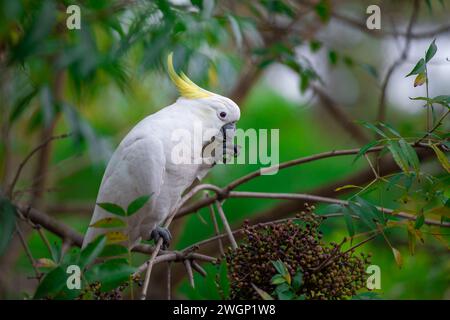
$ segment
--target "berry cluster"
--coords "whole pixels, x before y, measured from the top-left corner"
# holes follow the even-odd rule
[[[244,225],[244,241],[236,250],[229,249],[225,257],[228,265],[232,299],[260,299],[252,284],[272,295],[274,287],[271,283],[271,278],[277,273],[271,261],[281,260],[286,266],[292,277],[300,270],[303,275],[303,283],[298,293],[308,299],[345,299],[352,296],[365,285],[367,275],[365,271],[367,266],[370,262],[370,255],[356,254],[352,251],[346,253],[341,251],[341,246],[335,243],[325,244],[322,240],[322,235],[318,228],[323,218],[313,213],[314,206],[306,206],[306,210],[297,215],[297,219],[293,219],[279,223],[272,223],[263,225],[249,226],[247,221]]]
[[[124,291],[129,287],[130,283],[129,281],[124,283],[116,288],[110,291],[102,292],[101,287],[101,282],[94,282],[88,285],[81,293],[77,298],[77,300],[87,300],[85,299],[94,300],[122,300]],[[143,283],[139,275],[132,275],[132,281],[139,287],[141,287]]]

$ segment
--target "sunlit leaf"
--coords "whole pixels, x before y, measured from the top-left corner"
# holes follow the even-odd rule
[[[423,72],[422,72],[418,74],[415,79],[414,83],[414,87],[421,86],[426,82],[427,78],[426,74]]]
[[[354,185],[347,185],[339,187],[334,190],[335,191],[337,192],[338,191],[349,189],[353,189],[355,188],[362,189],[362,187]]]
[[[35,261],[34,266],[38,268],[53,268],[57,266],[57,265],[53,260],[46,258],[40,258]]]
[[[403,265],[403,259],[401,253],[396,248],[392,247],[392,251],[394,256],[395,261],[399,268],[401,268]]]
[[[439,147],[433,144],[431,146],[435,152],[438,159],[444,169],[449,173],[450,173],[450,163],[447,157],[439,148]]]
[[[263,300],[274,300],[267,292],[259,288],[255,285],[252,282],[251,284],[254,289]]]
[[[118,231],[110,231],[112,232],[108,232],[105,234],[107,239],[107,244],[111,244],[123,242],[128,240],[128,236],[122,232]]]
[[[282,275],[278,274],[274,275],[271,279],[271,284],[277,285],[283,283],[287,282],[286,281],[286,280]]]

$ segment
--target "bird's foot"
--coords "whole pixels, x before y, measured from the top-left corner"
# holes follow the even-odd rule
[[[160,226],[157,227],[151,231],[150,238],[152,239],[157,243],[161,237],[163,239],[162,248],[164,250],[168,248],[169,247],[172,236],[170,232],[167,228],[159,227]]]

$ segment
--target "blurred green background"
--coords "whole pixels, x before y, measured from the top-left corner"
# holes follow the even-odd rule
[[[17,185],[14,202],[29,203],[81,232],[86,231],[104,169],[111,153],[128,131],[141,119],[174,101],[178,97],[165,72],[165,57],[174,50],[176,70],[183,70],[199,85],[232,98],[240,105],[242,115],[238,128],[280,129],[279,162],[330,150],[360,147],[364,142],[350,132],[314,89],[317,85],[335,102],[338,108],[369,142],[371,132],[356,124],[354,120],[374,121],[377,116],[381,86],[387,69],[400,53],[405,39],[381,33],[396,27],[404,31],[413,9],[413,1],[381,2],[383,27],[378,36],[347,22],[341,15],[365,23],[367,2],[361,1],[115,1],[2,1],[0,17],[1,118],[2,136],[0,153],[2,190],[6,189],[21,160],[46,137],[71,131],[71,138],[55,141],[27,165]],[[425,244],[418,243],[414,257],[409,254],[406,230],[388,231],[389,239],[403,255],[404,265],[400,269],[396,264],[391,250],[381,236],[358,250],[373,253],[372,263],[381,266],[381,290],[377,290],[383,299],[450,299],[450,262],[448,249],[424,231]],[[387,100],[387,120],[405,137],[419,137],[425,130],[426,110],[407,97],[423,94],[422,88],[414,89],[411,78],[404,78],[434,37],[442,54],[430,68],[430,88],[434,95],[450,93],[442,84],[448,77],[449,29],[442,31],[448,21],[450,2],[418,1],[420,8],[414,32],[439,31],[413,39],[409,57],[402,62],[405,68],[395,70]],[[280,192],[309,192],[343,180],[368,167],[364,157],[353,163],[354,155],[321,160],[283,170],[276,175],[259,177],[237,188],[243,191]],[[32,294],[36,284],[31,265],[15,236],[0,260],[0,298],[24,298]],[[174,222],[174,249],[181,249],[214,234],[208,208]],[[194,299],[220,299],[215,283],[216,272],[226,282],[224,269],[206,265],[208,278],[195,275],[196,289],[191,289],[182,270],[175,269],[175,297]],[[224,209],[232,225],[238,227],[245,218],[253,219],[280,203],[274,200],[230,199],[225,202]],[[243,175],[260,168],[262,164],[242,165],[216,166],[204,181],[222,186]],[[348,234],[344,222],[339,219],[329,219],[322,228],[326,241],[338,241]],[[399,208],[400,193],[377,189],[367,197],[389,208]],[[65,25],[67,16],[66,9],[71,3],[81,6],[81,30],[68,30]],[[36,232],[28,230],[26,234],[33,256],[37,258],[48,257],[48,252]],[[429,159],[422,168],[442,180],[447,190],[449,180],[437,161]],[[153,275],[155,288],[164,288],[164,266],[159,266]],[[136,265],[145,260],[141,254],[133,258]],[[154,292],[152,298],[165,298],[164,292]],[[61,240],[46,232],[52,242]],[[448,231],[443,228],[444,237],[448,240]]]

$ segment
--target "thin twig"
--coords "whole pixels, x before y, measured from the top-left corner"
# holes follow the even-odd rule
[[[386,115],[386,102],[387,88],[389,84],[391,78],[394,72],[407,58],[411,43],[412,29],[418,17],[419,10],[420,6],[420,0],[414,0],[414,5],[410,20],[407,27],[405,45],[401,54],[389,68],[383,81],[381,91],[380,99],[378,108],[378,112],[377,121],[381,122],[385,121]]]
[[[197,271],[201,276],[206,277],[207,275],[207,274],[206,270],[203,269],[199,263],[198,264],[195,260],[191,260],[193,269]]]
[[[209,207],[211,218],[213,222],[214,227],[215,235],[219,235],[220,233],[218,223],[216,217],[214,208],[212,204],[210,204]],[[222,239],[218,237],[219,251],[222,257],[225,253],[222,241]]]
[[[186,269],[189,281],[192,288],[195,288],[195,283],[194,279],[193,272],[190,260],[186,259],[185,261],[184,259],[184,265]]]
[[[450,110],[447,110],[442,116],[436,123],[432,129],[428,131],[425,135],[418,140],[417,141],[415,144],[417,144],[421,142],[425,139],[431,134],[440,126],[441,126],[443,121],[447,116],[450,112]]]
[[[20,241],[31,264],[35,272],[37,281],[40,282],[41,276],[41,274],[38,269],[36,265],[36,262],[28,245],[20,227],[18,223],[16,223],[16,230],[19,237]]]
[[[164,228],[168,228],[174,217],[177,212],[182,205],[191,198],[198,192],[204,190],[210,190],[216,192],[221,192],[221,189],[216,186],[208,184],[203,184],[196,186],[189,191],[186,195],[184,195],[168,218],[166,220],[164,224]],[[146,299],[151,274],[154,261],[160,250],[163,242],[161,237],[156,244],[153,252],[147,264],[147,269],[146,273],[143,287],[141,295],[141,301]]]
[[[42,143],[33,149],[24,159],[19,165],[18,169],[10,185],[8,192],[9,197],[11,197],[13,193],[14,188],[19,178],[24,167],[27,163],[33,156],[35,154],[41,149],[45,147],[51,142],[54,140],[61,139],[65,138],[70,136],[70,134],[61,134],[63,135],[56,136],[52,136],[47,139]]]
[[[215,201],[216,206],[218,210],[220,218],[221,218],[224,228],[227,234],[233,250],[237,249],[238,246],[236,241],[233,235],[233,233],[230,226],[225,214],[223,210],[222,204],[218,201]]]
[[[167,272],[167,300],[171,300],[171,294],[172,286],[171,288],[172,283],[171,276],[172,266],[172,262],[170,262],[168,263]]]

